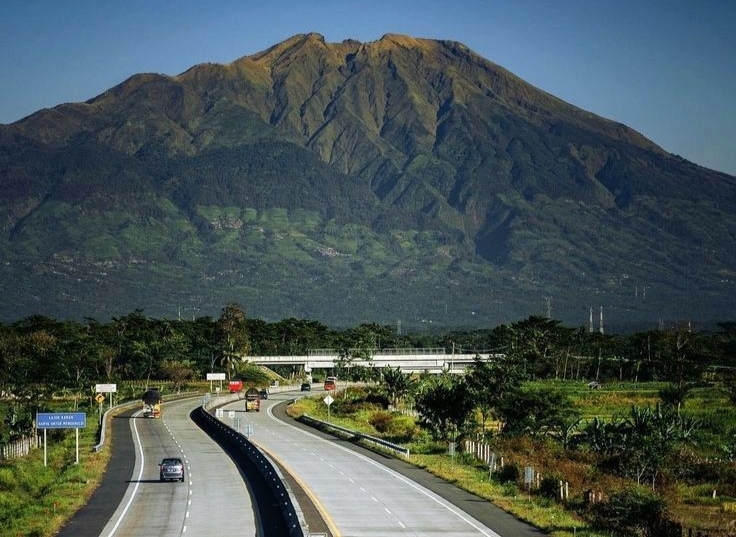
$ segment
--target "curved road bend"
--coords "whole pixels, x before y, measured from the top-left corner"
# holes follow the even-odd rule
[[[137,412],[129,412],[112,419],[113,456],[101,484],[88,504],[75,515],[59,534],[65,537],[140,537],[148,535],[159,537],[189,535],[231,535],[236,527],[239,535],[262,535],[246,482],[233,462],[223,450],[189,418],[190,411],[202,404],[199,398],[166,403],[162,419],[148,419],[140,417]],[[184,483],[159,481],[158,464],[164,456],[178,456],[185,460],[186,478]]]
[[[286,416],[286,401],[295,398],[293,393],[273,394],[263,402],[261,412],[243,412],[243,402],[235,402],[225,406],[225,410],[235,410],[237,421],[227,414],[221,419],[230,425],[253,426],[250,439],[301,484],[328,521],[329,533],[332,537],[419,536],[442,535],[446,537],[539,537],[543,532],[521,521],[485,500],[464,491],[429,473],[398,459],[382,455],[308,427]]]

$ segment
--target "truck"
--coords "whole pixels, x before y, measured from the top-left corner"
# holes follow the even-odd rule
[[[255,388],[249,388],[245,393],[245,412],[254,411],[260,412],[260,404],[261,398],[259,390]]]
[[[229,387],[229,392],[232,393],[237,393],[243,390],[243,384],[242,380],[230,380],[228,385]]]
[[[161,403],[162,399],[160,393],[155,389],[149,389],[142,395],[143,411],[143,416],[146,418],[161,418]]]

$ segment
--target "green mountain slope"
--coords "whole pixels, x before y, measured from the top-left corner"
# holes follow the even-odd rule
[[[590,307],[605,306],[608,325],[688,319],[705,322],[733,318],[736,217],[736,178],[696,166],[664,151],[632,129],[572,106],[528,84],[459,43],[388,35],[377,41],[330,44],[317,34],[297,35],[262,52],[225,65],[201,64],[175,77],[141,73],[87,102],[62,105],[0,128],[0,210],[4,304],[0,309],[0,319],[13,319],[38,312],[57,317],[111,317],[141,308],[150,316],[217,315],[224,302],[239,301],[254,316],[272,320],[293,316],[340,325],[369,321],[421,326],[489,325],[543,312],[551,303],[555,318],[586,325]]]

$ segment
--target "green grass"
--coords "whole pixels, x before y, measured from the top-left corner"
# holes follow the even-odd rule
[[[43,449],[35,449],[26,457],[0,462],[0,537],[45,537],[54,535],[73,514],[86,503],[101,479],[110,457],[110,449],[93,452],[92,447],[97,443],[98,433],[96,415],[89,413],[86,428],[79,431],[79,464],[76,464],[76,445],[74,429],[53,434],[47,431],[47,466],[44,466]]]

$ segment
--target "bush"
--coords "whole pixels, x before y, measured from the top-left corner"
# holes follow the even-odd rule
[[[413,418],[405,416],[394,416],[387,432],[387,439],[395,443],[401,443],[410,442],[416,440],[422,436],[423,432],[419,426],[415,422]]]
[[[538,494],[543,497],[555,500],[560,498],[560,484],[561,478],[553,476],[545,476],[541,481],[539,489]]]
[[[521,473],[518,466],[512,463],[511,464],[507,464],[502,467],[496,472],[493,474],[496,480],[501,483],[516,483],[519,481]]]
[[[413,448],[412,452],[418,455],[439,455],[447,453],[447,448],[446,444],[436,441],[432,441],[428,440],[418,445]]]
[[[376,393],[374,392],[366,394],[365,401],[373,405],[379,406],[383,409],[388,409],[389,405],[388,398],[383,394]]]
[[[391,426],[393,419],[393,415],[388,412],[382,412],[377,412],[370,416],[369,421],[370,425],[374,427],[379,433],[384,433],[388,432]]]
[[[594,504],[591,509],[593,527],[602,531],[613,531],[622,535],[628,535],[652,537],[681,537],[682,528],[679,524],[670,519],[665,502],[650,490],[640,487],[636,487],[623,490],[613,494],[607,501]]]

